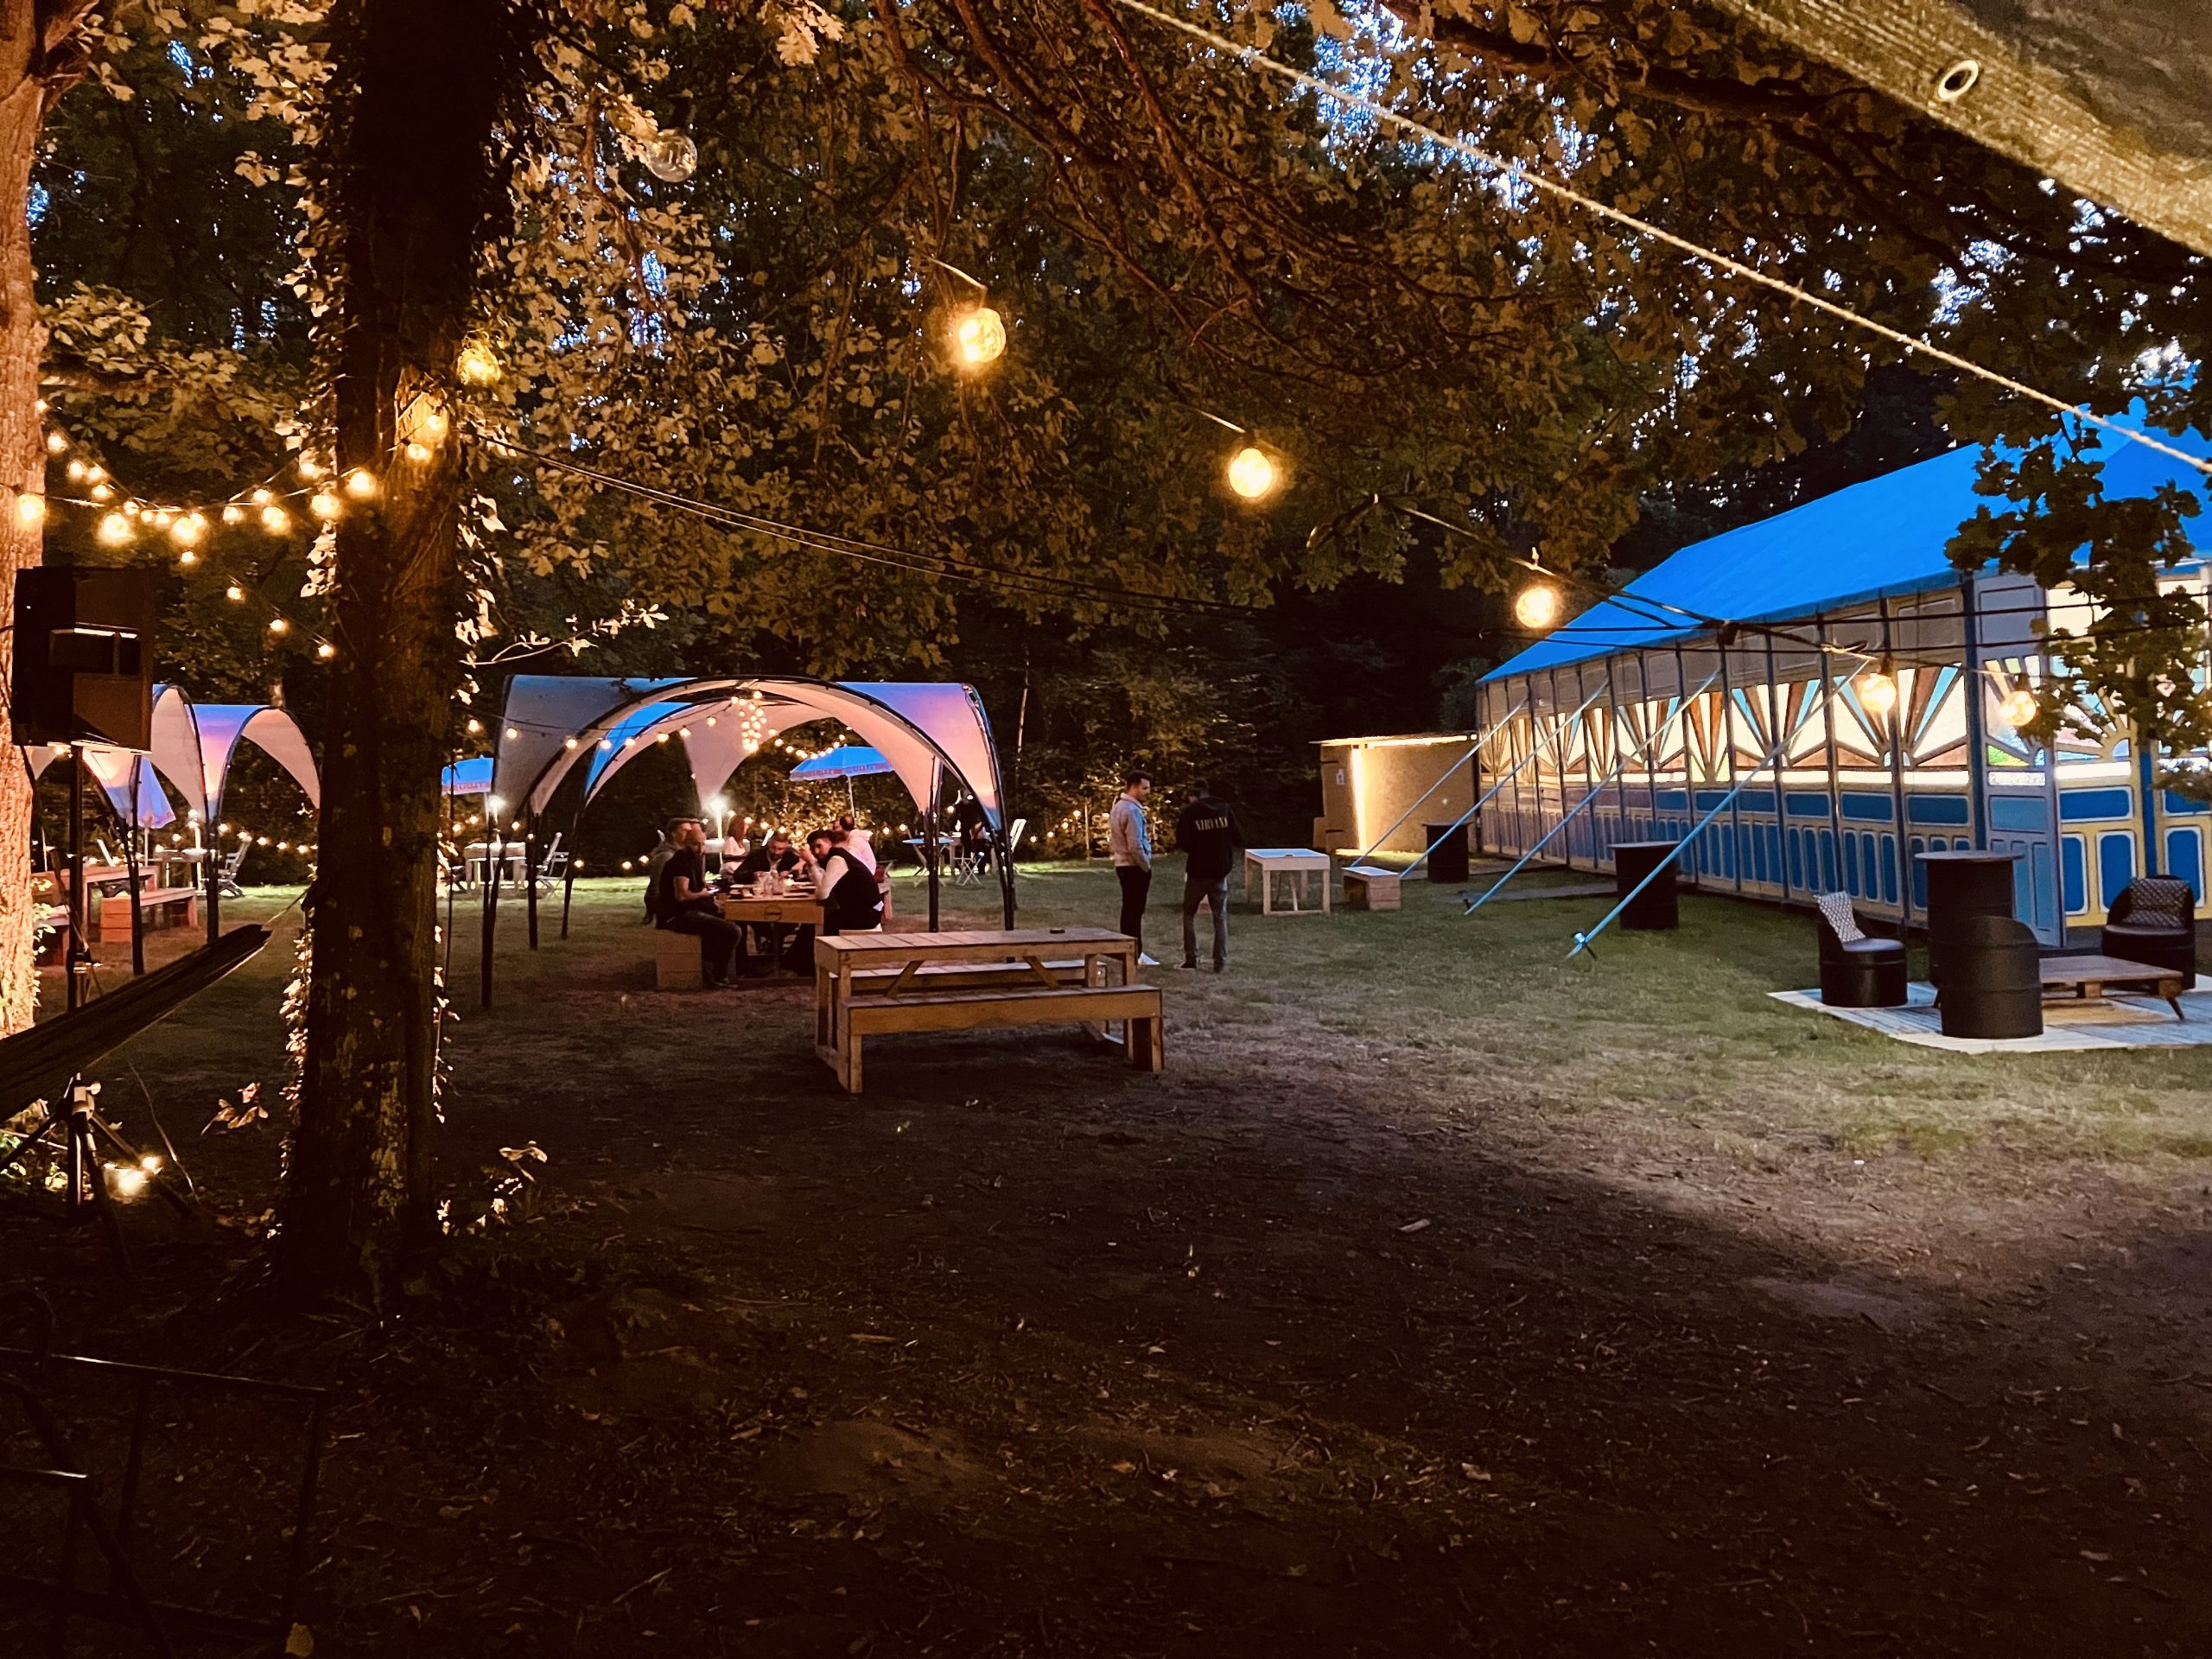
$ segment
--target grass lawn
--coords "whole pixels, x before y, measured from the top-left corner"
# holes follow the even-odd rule
[[[1592,961],[1565,959],[1571,935],[1606,907],[1592,899],[1501,903],[1461,917],[1452,888],[1409,882],[1399,913],[1232,918],[1230,971],[1155,972],[1168,993],[1167,1071],[1130,1073],[1072,1031],[880,1039],[870,1045],[868,1095],[845,1097],[811,1052],[810,988],[795,980],[662,995],[632,882],[580,884],[571,938],[524,949],[519,909],[504,914],[497,990],[480,1011],[474,912],[455,927],[445,1181],[458,1197],[480,1191],[499,1148],[534,1140],[547,1152],[533,1218],[461,1243],[380,1320],[275,1324],[253,1311],[254,1232],[273,1200],[283,1107],[277,1012],[295,911],[257,962],[115,1058],[105,1100],[127,1131],[157,1107],[223,1226],[175,1221],[149,1205],[129,1217],[137,1282],[122,1287],[96,1241],[20,1205],[0,1211],[0,1243],[63,1306],[64,1344],[315,1382],[334,1391],[310,1610],[318,1654],[2199,1654],[2212,1649],[2203,1532],[2212,1482],[2212,1052],[2147,1050],[2031,1057],[1961,1057],[1897,1042],[1773,1001],[1814,979],[1810,921],[1798,914],[1690,896],[1676,935],[1607,934]],[[1022,920],[1111,925],[1115,891],[1103,865],[1032,867],[1021,880]],[[219,1101],[257,1082],[281,1122],[199,1137]],[[1166,863],[1147,926],[1154,954],[1173,962],[1179,871]],[[995,925],[995,893],[949,891],[945,925]],[[919,887],[902,881],[899,925],[921,925]],[[278,913],[293,894],[257,894],[232,910]]]

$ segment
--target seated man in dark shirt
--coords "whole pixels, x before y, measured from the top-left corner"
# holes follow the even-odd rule
[[[676,832],[677,849],[663,866],[656,880],[654,908],[658,927],[692,934],[700,938],[703,983],[711,989],[727,984],[739,935],[738,926],[722,918],[713,893],[706,883],[703,828],[696,821],[684,823]]]
[[[735,867],[734,874],[739,883],[749,883],[770,870],[788,874],[798,869],[800,860],[787,833],[778,831],[768,836],[763,845],[754,849]]]

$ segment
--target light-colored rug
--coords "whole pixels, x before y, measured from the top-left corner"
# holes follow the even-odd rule
[[[2180,1000],[2186,1017],[2179,1021],[2162,999],[2139,995],[2114,995],[2101,1002],[2046,1001],[2044,1006],[2044,1032],[2034,1038],[2000,1039],[1954,1038],[1942,1033],[1933,987],[1919,982],[1909,986],[1909,1006],[1894,1008],[1844,1008],[1825,1005],[1816,990],[1771,992],[1776,1000],[1852,1022],[1910,1044],[1966,1052],[2055,1052],[2134,1047],[2182,1047],[2212,1046],[2212,980],[2200,976]]]

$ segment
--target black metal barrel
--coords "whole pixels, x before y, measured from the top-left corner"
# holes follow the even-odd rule
[[[1618,924],[1628,930],[1672,931],[1679,925],[1678,894],[1675,871],[1669,868],[1655,880],[1622,912]],[[1624,899],[1675,850],[1675,843],[1663,841],[1612,844],[1611,850],[1616,866],[1617,893]]]

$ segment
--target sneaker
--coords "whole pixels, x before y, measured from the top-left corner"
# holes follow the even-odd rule
[[[1213,965],[1213,971],[1217,975],[1225,973],[1227,963],[1221,961],[1217,961]]]
[[[1155,967],[1161,965],[1158,960],[1141,951],[1137,959],[1139,965]]]

